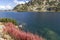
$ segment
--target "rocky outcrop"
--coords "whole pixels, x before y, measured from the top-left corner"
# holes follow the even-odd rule
[[[55,0],[55,1],[53,1],[52,0],[50,1],[50,0],[31,0],[31,1],[29,1],[28,3],[25,3],[25,4],[19,4],[14,8],[13,11],[18,11],[18,12],[21,12],[21,11],[28,11],[28,12],[51,12],[52,11],[52,12],[57,12],[60,11],[59,9],[60,9],[60,6],[58,6],[60,3],[58,1]],[[48,9],[51,8],[52,5],[52,8],[55,8],[56,9],[46,10]],[[54,10],[54,11],[52,11],[52,10]],[[55,7],[57,7],[55,8]],[[56,11],[56,10],[58,10]],[[56,8],[57,8],[57,9]]]

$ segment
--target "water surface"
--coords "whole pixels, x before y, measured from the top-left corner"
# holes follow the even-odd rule
[[[0,18],[11,18],[17,20],[18,23],[24,25],[24,28],[22,28],[26,31],[29,31],[33,33],[38,33],[36,34],[40,35],[42,30],[44,30],[44,28],[47,28],[55,32],[59,35],[60,33],[60,13],[58,12],[55,13],[51,12],[50,13],[48,12],[43,13],[39,12],[0,12]]]

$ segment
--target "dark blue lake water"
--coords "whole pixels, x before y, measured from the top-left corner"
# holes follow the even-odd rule
[[[50,12],[51,13],[45,12],[46,13],[33,12],[0,12],[0,18],[11,18],[17,20],[18,23],[24,25],[24,28],[22,28],[26,31],[31,31],[29,32],[40,34],[40,31],[44,29],[42,28],[50,28],[48,29],[52,30],[58,34],[60,34],[60,13],[56,13]]]

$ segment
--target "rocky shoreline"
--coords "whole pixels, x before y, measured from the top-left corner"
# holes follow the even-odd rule
[[[18,28],[19,27],[15,25],[10,22],[6,23],[4,23],[0,22],[0,40],[46,40],[44,38],[40,37],[37,35],[31,34],[33,33],[27,32],[27,33]]]
[[[6,31],[2,29],[5,27],[3,23],[1,21],[0,23],[0,40],[14,40],[14,38],[12,38],[9,34],[5,32]]]

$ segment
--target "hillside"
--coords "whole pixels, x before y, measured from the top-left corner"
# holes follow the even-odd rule
[[[23,4],[19,4],[12,10],[15,11],[19,11],[17,12],[23,11],[36,12],[60,12],[60,1],[58,0],[59,1],[55,0],[54,1],[48,0],[32,0],[27,3]]]

